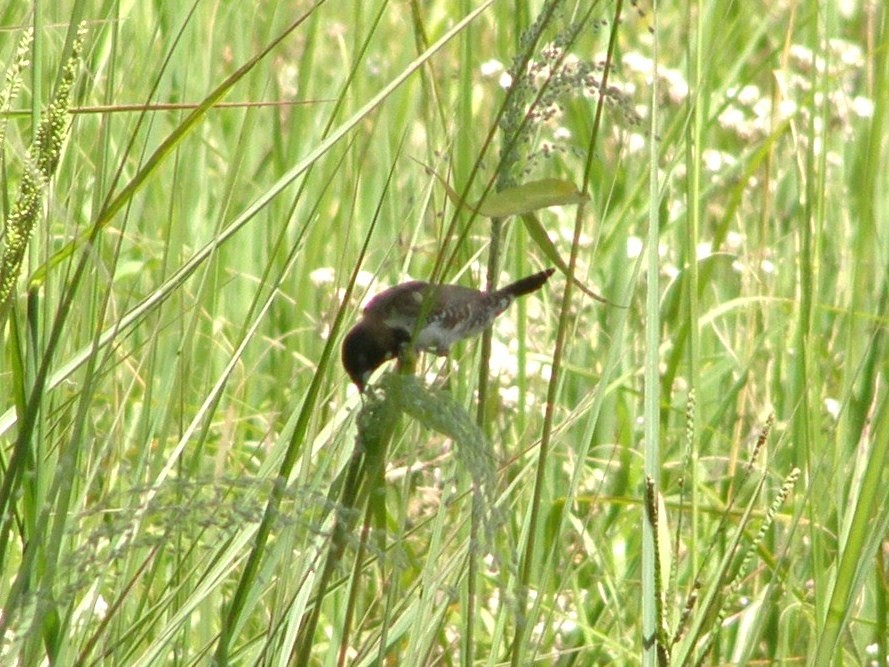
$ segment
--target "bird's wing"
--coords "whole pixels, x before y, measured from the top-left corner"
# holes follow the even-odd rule
[[[420,298],[429,284],[422,281],[411,281],[387,289],[377,295],[368,302],[363,311],[364,316],[385,320],[393,311],[406,312],[415,311],[419,308],[413,304]]]
[[[418,317],[422,314],[427,324],[445,319],[451,319],[455,313],[463,313],[474,308],[478,305],[480,293],[474,289],[457,285],[438,285],[433,287],[422,281],[410,281],[385,290],[371,300],[364,309],[364,316],[380,319],[390,326],[400,327],[406,330],[413,330]]]

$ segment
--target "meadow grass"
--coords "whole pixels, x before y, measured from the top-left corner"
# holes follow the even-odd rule
[[[889,189],[887,13],[882,3],[703,3],[675,6],[558,2],[65,2],[6,4],[0,11],[0,163],[3,224],[0,264],[0,663],[21,665],[540,664],[884,664],[888,661],[889,359]],[[411,277],[484,287],[555,265],[560,269],[542,290],[518,301],[483,340],[459,344],[448,361],[421,357],[412,378],[386,366],[368,400],[358,396],[339,363],[339,344],[370,294]],[[478,213],[495,193],[547,178],[575,184],[575,203],[491,219]]]

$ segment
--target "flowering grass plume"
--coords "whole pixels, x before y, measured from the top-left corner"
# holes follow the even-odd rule
[[[19,191],[6,219],[0,252],[0,311],[5,319],[6,308],[20,273],[26,248],[38,218],[41,199],[57,167],[67,133],[71,93],[78,69],[86,28],[85,23],[81,23],[69,57],[63,68],[60,83],[38,126],[33,142],[28,151],[19,186]],[[20,43],[14,64],[7,73],[7,81],[0,100],[0,109],[6,109],[21,87],[21,70],[28,65],[27,54],[34,33],[27,30]],[[5,131],[0,134],[0,139],[5,138]]]

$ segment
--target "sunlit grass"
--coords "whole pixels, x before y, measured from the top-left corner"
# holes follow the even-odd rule
[[[705,650],[707,662],[885,663],[887,655],[887,313],[889,309],[885,94],[889,81],[885,9],[876,2],[852,5],[715,3],[657,9],[601,4],[571,33],[590,3],[558,4],[536,47],[521,37],[549,9],[502,1],[456,8],[453,3],[152,3],[8,3],[0,12],[0,59],[9,75],[1,98],[3,249],[39,118],[48,108],[80,21],[87,27],[59,166],[40,196],[38,214],[4,314],[0,363],[0,464],[3,474],[0,550],[0,662],[15,664],[294,664],[297,659],[317,664],[654,664],[659,656],[689,665]],[[421,357],[417,378],[456,400],[403,415],[387,437],[385,469],[368,480],[373,493],[355,503],[340,485],[350,469],[362,404],[339,363],[339,343],[368,295],[409,277],[483,286],[492,263],[492,222],[453,205],[424,164],[471,202],[508,184],[555,177],[574,183],[590,200],[535,213],[579,283],[609,300],[603,305],[559,274],[496,322],[490,352],[476,341],[460,344],[449,361]],[[554,263],[524,220],[505,219],[499,234],[494,275],[502,283]],[[493,493],[473,496],[475,464],[441,419],[446,414],[467,433],[480,397],[496,475]],[[533,85],[511,104],[505,75],[525,53]],[[597,126],[598,85],[611,35],[616,37],[601,121]],[[660,600],[642,560],[655,557],[645,527],[658,531]],[[659,388],[659,401],[647,404],[646,372]],[[16,53],[28,27],[35,31],[25,59]],[[647,499],[646,469],[660,475]],[[748,468],[771,414],[775,421]]]

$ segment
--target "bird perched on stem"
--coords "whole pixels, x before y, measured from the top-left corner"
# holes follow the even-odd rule
[[[389,288],[372,299],[363,310],[363,318],[347,333],[342,346],[342,361],[346,371],[359,390],[363,392],[370,375],[386,361],[400,354],[412,340],[414,349],[432,352],[440,356],[447,355],[451,346],[458,341],[477,335],[490,326],[495,318],[505,311],[515,298],[536,291],[544,285],[555,270],[551,268],[526,277],[499,289],[486,292],[458,285],[434,285],[421,281],[411,281]]]

